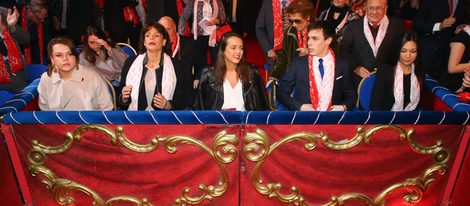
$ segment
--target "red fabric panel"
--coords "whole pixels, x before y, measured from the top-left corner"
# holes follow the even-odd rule
[[[423,155],[413,152],[403,140],[402,142],[394,131],[381,131],[372,136],[372,143],[367,145],[363,142],[351,149],[340,151],[330,150],[320,143],[313,151],[306,151],[303,147],[304,141],[296,141],[279,147],[266,161],[261,169],[264,182],[278,182],[283,184],[283,194],[291,194],[288,190],[292,186],[297,186],[301,193],[308,202],[314,205],[327,203],[331,196],[339,196],[353,192],[365,194],[373,198],[386,188],[394,184],[419,175],[427,168],[433,165],[432,155]],[[271,139],[271,144],[289,135],[302,131],[316,133],[322,131],[331,139],[337,141],[344,139],[349,139],[355,136],[356,125],[274,125],[265,126],[260,125],[257,127],[265,130]],[[409,129],[414,128],[416,132],[415,139],[418,144],[429,146],[435,144],[436,140],[442,140],[445,147],[453,155],[447,165],[451,166],[458,148],[462,126],[424,125],[403,125],[402,128]],[[251,176],[254,167],[253,163],[243,159],[247,169],[241,176],[241,199],[242,205],[278,205],[277,201],[260,194],[254,189],[251,183]],[[431,183],[422,200],[418,205],[439,205],[449,176],[449,172],[442,176],[437,175],[435,182]],[[402,201],[400,191],[386,199],[385,205],[411,205]],[[251,128],[246,132],[254,132],[256,128]],[[373,125],[365,125],[366,130]]]
[[[470,151],[469,153],[470,148],[470,144],[465,145],[467,148],[465,158],[459,174],[451,200],[452,200],[450,205],[456,206],[467,205],[470,203],[470,198],[468,194],[470,190]],[[465,130],[464,136],[468,137],[470,134],[470,128],[467,127],[466,132]]]
[[[106,200],[112,197],[126,195],[142,198],[146,198],[155,205],[171,205],[177,197],[181,197],[183,188],[190,187],[192,196],[199,196],[198,185],[202,183],[216,185],[221,173],[216,164],[207,153],[197,147],[190,145],[178,145],[176,154],[168,154],[161,145],[154,151],[150,153],[139,153],[131,151],[121,145],[112,145],[108,137],[96,132],[88,132],[83,139],[64,154],[52,155],[47,156],[45,166],[51,169],[59,176],[82,184],[96,191]],[[130,140],[142,144],[146,144],[157,135],[164,137],[172,135],[185,135],[199,139],[211,148],[211,141],[216,134],[222,130],[221,126],[199,125],[190,126],[152,125],[124,125],[124,133]],[[14,131],[17,140],[18,150],[26,171],[29,165],[27,154],[31,149],[31,140],[36,139],[45,145],[56,146],[64,143],[64,134],[75,130],[79,125],[13,125]],[[204,201],[205,205],[238,205],[238,163],[227,165],[231,182],[228,190],[221,198],[215,198],[211,201]],[[37,178],[27,175],[27,180],[30,186],[34,204],[38,206],[45,205],[57,205],[51,194]],[[74,193],[78,205],[91,205],[91,199],[82,194]],[[224,127],[223,129],[238,136],[238,127]],[[117,126],[111,125],[106,126],[114,130]]]
[[[0,198],[2,205],[17,206],[23,205],[21,200],[21,196],[19,190],[19,188],[16,182],[15,176],[6,147],[4,143],[3,135],[0,132],[0,169],[1,173],[0,178]]]
[[[264,51],[261,48],[258,41],[257,40],[255,35],[250,34],[247,38],[244,39],[246,49],[245,49],[247,54],[245,55],[246,59],[246,61],[257,66],[258,67],[263,67],[263,65],[267,63],[266,62]]]
[[[423,100],[421,102],[423,109],[431,111],[453,111],[453,109],[451,108],[430,92],[426,90],[425,90],[422,96]]]

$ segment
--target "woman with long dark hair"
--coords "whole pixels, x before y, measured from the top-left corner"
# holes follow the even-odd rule
[[[86,31],[84,46],[83,50],[80,54],[80,64],[94,68],[103,78],[111,82],[117,81],[117,84],[114,86],[119,86],[121,71],[123,65],[128,56],[120,47],[109,41],[107,39],[102,31],[94,27],[89,26]]]
[[[239,111],[252,110],[269,110],[269,106],[262,80],[257,70],[245,62],[245,50],[243,41],[240,35],[234,32],[230,32],[223,35],[220,44],[214,66],[205,68],[202,72],[196,105],[197,109],[204,110],[235,110]]]
[[[378,68],[370,105],[371,110],[411,111],[415,110],[419,104],[423,82],[423,71],[420,66],[420,62],[418,58],[419,50],[419,44],[416,32],[408,32],[403,35],[400,44],[400,49],[398,53],[398,60],[396,66],[391,66],[385,65]]]
[[[141,35],[140,54],[132,58],[128,58],[124,64],[121,75],[121,88],[122,93],[120,96],[119,101],[122,108],[130,110],[171,110],[176,103],[172,101],[176,88],[177,80],[175,72],[174,63],[168,53],[171,45],[169,35],[163,26],[155,21],[151,23],[144,25]]]

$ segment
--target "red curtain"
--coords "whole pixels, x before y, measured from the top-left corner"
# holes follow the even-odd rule
[[[202,193],[198,190],[198,184],[216,185],[221,172],[208,154],[198,147],[183,144],[178,146],[175,154],[168,154],[160,144],[155,151],[148,153],[139,153],[131,151],[121,145],[111,145],[109,137],[97,132],[90,132],[85,134],[81,142],[75,144],[70,150],[63,154],[47,155],[45,166],[52,170],[59,176],[85,185],[99,194],[106,200],[112,197],[126,195],[141,199],[146,197],[153,205],[172,205],[176,198],[180,197],[185,186],[191,188],[191,196],[197,196]],[[220,127],[213,127],[205,125],[190,126],[146,125],[124,125],[124,134],[131,140],[137,143],[144,144],[150,143],[151,139],[157,135],[164,137],[175,135],[185,135],[196,138],[210,146],[212,138],[220,131]],[[31,140],[36,139],[42,144],[53,146],[62,145],[65,141],[64,134],[75,130],[79,125],[15,125],[14,130],[20,155],[25,169],[30,166],[26,156],[31,149]],[[58,204],[46,188],[37,178],[30,175],[25,171],[27,180],[30,186],[34,204],[37,206]],[[227,165],[231,182],[228,190],[222,197],[209,201],[210,205],[227,205],[226,202],[238,203],[238,182],[236,181],[238,173],[237,164]],[[91,205],[91,199],[79,193],[75,193],[77,205]],[[228,132],[237,134],[238,130],[234,128],[225,128]],[[107,125],[113,131],[117,126]]]
[[[15,176],[6,147],[4,143],[2,133],[0,133],[0,169],[1,173],[0,178],[0,199],[4,204],[12,206],[18,206],[23,205],[20,194],[18,186],[15,179]]]
[[[337,197],[349,193],[361,193],[367,195],[373,199],[386,188],[396,183],[402,182],[409,178],[418,176],[427,168],[433,165],[433,155],[423,155],[412,151],[405,141],[401,141],[397,133],[388,130],[379,132],[372,136],[370,144],[361,143],[353,148],[347,150],[335,151],[327,148],[319,142],[316,148],[312,151],[306,151],[303,147],[306,141],[297,141],[281,146],[268,157],[261,170],[264,182],[278,182],[282,184],[284,194],[290,194],[289,188],[293,185],[297,187],[308,203],[315,205],[324,204],[328,202],[333,195]],[[253,133],[256,128],[264,129],[271,139],[271,144],[291,134],[304,131],[315,133],[323,132],[331,139],[337,141],[353,138],[356,132],[357,125],[317,125],[313,126],[299,125],[290,125],[262,126],[246,130]],[[401,125],[405,129],[414,129],[416,134],[414,140],[424,146],[430,146],[435,144],[436,140],[442,140],[444,147],[453,155],[447,165],[452,166],[461,136],[462,126],[420,125]],[[254,164],[244,159],[248,169],[242,176],[241,189],[241,202],[251,203],[256,201],[256,204],[243,204],[246,205],[276,205],[277,200],[266,197],[262,198],[254,189],[251,183],[251,174]],[[435,182],[431,183],[418,205],[439,205],[449,176],[449,171],[443,176],[437,175]],[[404,202],[398,194],[386,199],[385,205],[412,205]],[[357,201],[346,205],[356,205]],[[362,126],[367,129],[373,125]]]
[[[178,144],[176,154],[168,154],[160,144],[155,151],[147,153],[139,153],[131,151],[123,146],[110,144],[110,138],[100,132],[87,132],[71,149],[63,154],[47,155],[44,165],[52,170],[59,176],[87,186],[97,192],[106,200],[112,197],[126,195],[142,199],[147,198],[153,205],[171,205],[182,193],[184,187],[191,188],[191,196],[202,195],[197,188],[200,183],[216,185],[221,173],[215,161],[204,151],[195,145]],[[296,186],[307,202],[315,205],[327,203],[332,196],[339,196],[349,193],[362,193],[374,199],[382,190],[392,185],[420,175],[425,169],[433,165],[433,156],[415,153],[394,131],[384,130],[372,135],[370,144],[361,143],[350,149],[337,151],[326,148],[320,141],[314,150],[306,151],[303,147],[306,141],[295,141],[278,147],[266,160],[261,170],[261,175],[264,182],[277,182],[283,185],[281,192],[288,194],[290,186]],[[214,137],[221,131],[236,135],[240,141],[237,147],[239,156],[231,163],[223,165],[227,168],[230,180],[228,189],[221,197],[217,197],[210,201],[204,201],[202,205],[243,205],[252,206],[281,205],[275,198],[270,198],[257,192],[252,185],[252,173],[256,164],[247,160],[243,154],[243,149],[249,142],[243,144],[243,138],[247,132],[255,132],[257,128],[264,130],[269,136],[271,145],[289,135],[300,132],[323,133],[335,141],[353,138],[359,126],[369,129],[375,125],[183,125],[123,125],[125,137],[137,143],[146,144],[157,135],[164,137],[175,135],[185,135],[199,140],[210,148]],[[64,134],[75,130],[80,125],[13,125],[13,131],[27,182],[35,205],[58,205],[50,193],[37,177],[32,177],[27,170],[30,165],[26,155],[32,149],[31,142],[34,138],[44,145],[57,146],[65,142]],[[432,146],[440,139],[451,155],[447,166],[451,169],[461,140],[463,126],[455,125],[400,125],[404,130],[415,129],[415,142],[424,146]],[[449,201],[442,199],[451,171],[447,171],[443,176],[437,175],[417,205],[437,205]],[[385,205],[409,205],[402,200],[403,190],[386,197]],[[90,205],[91,198],[79,193],[73,192],[77,205]],[[112,125],[104,125],[114,131],[117,126]]]

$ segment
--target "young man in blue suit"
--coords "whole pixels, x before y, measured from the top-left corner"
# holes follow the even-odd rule
[[[309,25],[307,45],[308,47],[308,55],[296,58],[293,63],[289,66],[285,75],[281,80],[277,96],[278,101],[290,110],[311,111],[341,111],[350,110],[353,106],[357,97],[356,92],[352,84],[349,66],[345,60],[337,58],[331,48],[331,44],[335,42],[334,38],[335,32],[333,28],[325,21],[320,21]],[[291,92],[295,90],[292,98]]]

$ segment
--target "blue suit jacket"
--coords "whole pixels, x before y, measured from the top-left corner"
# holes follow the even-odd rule
[[[286,73],[281,80],[278,91],[277,96],[278,101],[290,110],[300,110],[300,107],[304,104],[311,104],[310,96],[310,92],[308,64],[308,56],[297,57],[292,64],[288,68]],[[356,91],[352,84],[349,66],[345,60],[336,58],[335,79],[332,98],[332,105],[346,105],[349,111],[354,105],[356,101],[357,95]],[[295,87],[294,97],[291,97],[291,94]]]

